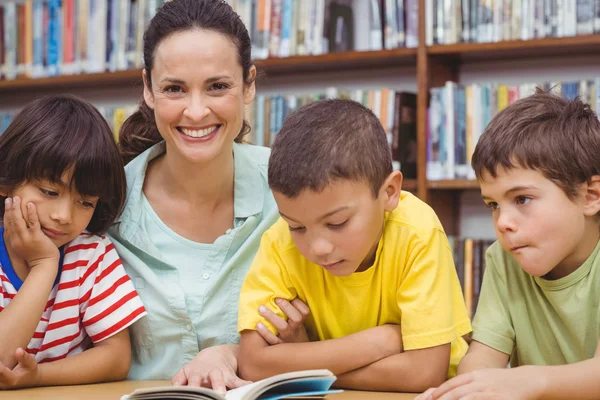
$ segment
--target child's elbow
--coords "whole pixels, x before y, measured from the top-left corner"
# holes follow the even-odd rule
[[[429,368],[422,371],[422,374],[420,374],[420,379],[415,380],[413,390],[417,392],[423,392],[430,388],[434,387],[438,387],[444,383],[447,379],[447,369],[433,368]]]
[[[260,373],[262,369],[260,364],[257,359],[257,355],[245,354],[242,351],[240,354],[238,371],[241,379],[242,379],[254,382],[264,378]]]

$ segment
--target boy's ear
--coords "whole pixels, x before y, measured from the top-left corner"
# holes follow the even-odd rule
[[[584,204],[584,214],[587,216],[593,216],[600,212],[600,175],[596,175],[591,177],[585,185]]]
[[[144,100],[148,107],[152,109],[154,109],[154,100],[152,92],[148,85],[148,78],[146,74],[146,70],[144,68],[142,71],[143,85],[144,87],[143,92]]]
[[[380,195],[385,196],[383,197],[384,203],[384,210],[390,212],[394,210],[398,205],[400,197],[403,179],[403,174],[399,171],[393,171],[386,179],[382,186]]]

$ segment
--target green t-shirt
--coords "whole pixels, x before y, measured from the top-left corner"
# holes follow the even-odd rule
[[[600,269],[599,242],[588,259],[575,271],[567,276],[557,280],[547,280],[527,274],[510,254],[503,250],[497,241],[486,252],[486,268],[478,307],[473,323],[473,339],[509,355],[511,366],[528,365],[563,365],[593,358],[600,336]]]

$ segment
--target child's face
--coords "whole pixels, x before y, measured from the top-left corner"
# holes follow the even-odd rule
[[[392,211],[398,205],[398,198],[383,190],[376,200],[370,188],[366,183],[341,180],[332,182],[320,193],[304,190],[294,199],[277,192],[273,192],[281,215],[289,225],[293,240],[300,253],[310,261],[321,266],[335,276],[345,276],[368,269],[373,264],[378,243],[383,231],[384,211]]]
[[[565,276],[578,268],[589,256],[599,240],[598,224],[594,214],[598,211],[596,206],[591,205],[584,186],[578,198],[572,200],[554,183],[537,171],[517,167],[509,169],[498,167],[497,177],[493,178],[489,172],[484,171],[481,182],[481,189],[483,200],[491,210],[497,237],[503,249],[512,255],[525,271],[531,275],[551,279],[557,279]]]
[[[161,41],[156,50],[151,77],[152,87],[150,91],[145,84],[144,97],[149,107],[153,109],[156,123],[159,131],[167,145],[167,153],[192,162],[206,162],[220,155],[231,155],[231,148],[234,140],[241,130],[243,123],[245,105],[252,101],[254,94],[254,85],[244,85],[243,70],[238,60],[238,52],[234,43],[224,35],[211,31],[194,29],[173,34]],[[251,75],[256,72],[252,68]]]
[[[19,196],[22,200],[21,204],[23,216],[27,215],[27,205],[30,201],[36,205],[40,225],[44,234],[50,238],[57,247],[61,247],[75,238],[86,229],[92,218],[98,199],[94,198],[83,197],[68,186],[67,176],[63,176],[63,184],[46,181],[27,182],[7,194],[11,197]]]

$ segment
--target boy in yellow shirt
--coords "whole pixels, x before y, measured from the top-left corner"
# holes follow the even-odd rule
[[[367,390],[421,391],[455,374],[457,364],[468,348],[462,336],[470,332],[470,323],[447,239],[438,218],[430,207],[408,192],[401,191],[402,173],[393,170],[386,134],[377,117],[369,110],[358,103],[347,100],[328,100],[308,104],[287,117],[274,143],[269,163],[268,179],[282,218],[263,236],[259,251],[246,277],[241,291],[238,328],[241,334],[239,368],[242,379],[257,380],[279,373],[306,369],[327,368],[338,376],[337,387]],[[278,305],[278,299],[291,302],[296,297],[309,306],[310,313],[293,335],[285,334],[286,342],[270,345],[257,330],[263,324],[275,336],[277,329],[258,307],[265,306],[276,313],[279,319],[287,318]]]
[[[599,399],[600,395],[600,236],[598,213],[600,209],[600,122],[590,107],[579,100],[568,101],[559,96],[539,91],[534,95],[518,101],[501,112],[491,121],[477,144],[471,163],[480,183],[483,200],[491,210],[498,241],[486,252],[486,269],[477,311],[473,323],[473,342],[459,366],[459,376],[424,394],[418,399]],[[509,360],[512,368],[506,369]]]

